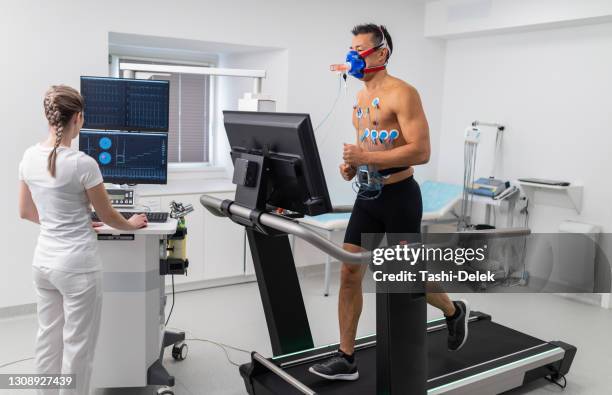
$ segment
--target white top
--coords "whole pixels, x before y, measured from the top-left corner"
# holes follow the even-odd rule
[[[101,270],[101,262],[98,255],[96,234],[92,227],[90,216],[90,203],[85,191],[104,182],[98,165],[94,159],[81,152],[65,147],[59,147],[57,153],[55,179],[47,171],[47,161],[52,148],[38,144],[27,149],[19,166],[19,178],[28,185],[39,214],[40,226],[40,233],[34,254],[33,265],[46,267],[67,272],[80,273]]]

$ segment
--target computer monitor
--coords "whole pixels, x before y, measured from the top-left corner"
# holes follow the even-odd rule
[[[275,113],[224,111],[224,124],[231,148],[231,153],[234,164],[234,182],[238,185],[235,202],[258,209],[283,208],[306,215],[317,215],[330,212],[332,208],[309,114]]]
[[[79,150],[94,158],[99,165],[105,182],[117,184],[167,184],[167,155],[168,139],[166,133],[135,133],[115,131],[105,131],[81,130],[79,138]]]
[[[85,102],[85,122],[84,127],[90,129],[140,131],[151,131],[168,132],[169,122],[169,81],[127,79],[103,77],[90,77],[82,76],[81,81],[81,93]]]

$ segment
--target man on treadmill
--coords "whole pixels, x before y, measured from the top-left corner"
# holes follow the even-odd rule
[[[344,249],[351,252],[361,252],[361,233],[421,233],[422,203],[419,185],[413,178],[413,166],[428,163],[430,156],[429,128],[417,90],[407,83],[388,74],[385,67],[394,48],[386,27],[372,24],[354,26],[351,50],[347,56],[347,65],[345,71],[364,82],[364,87],[358,94],[352,120],[357,133],[356,144],[345,144],[343,154],[344,163],[340,167],[340,173],[347,182],[358,176],[359,185],[358,196],[354,205],[344,240]],[[352,265],[346,263],[342,264],[338,307],[340,338],[340,348],[332,358],[309,368],[310,372],[327,379],[338,380],[357,380],[359,375],[354,355],[355,337],[363,303],[362,280],[367,269],[366,265]],[[427,293],[427,302],[441,310],[445,315],[448,328],[448,349],[457,351],[464,345],[467,338],[467,319],[469,315],[469,305],[464,301],[451,301],[446,293],[441,293],[438,289],[438,293]],[[435,290],[435,284],[427,284],[427,290]]]

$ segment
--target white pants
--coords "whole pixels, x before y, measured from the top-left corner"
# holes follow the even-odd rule
[[[43,267],[34,267],[34,279],[37,295],[38,321],[39,326],[36,343],[35,360],[39,374],[75,374],[76,389],[50,390],[39,391],[39,394],[86,395],[90,394],[90,384],[94,355],[100,324],[102,301],[102,276],[100,271],[85,273],[69,273]]]

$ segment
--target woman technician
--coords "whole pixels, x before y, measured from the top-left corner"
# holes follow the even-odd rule
[[[74,89],[64,85],[50,87],[44,98],[44,109],[49,132],[46,140],[27,149],[19,166],[19,206],[21,218],[40,224],[40,233],[33,259],[34,282],[37,294],[38,330],[36,345],[35,362],[39,374],[74,374],[75,388],[58,390],[60,394],[89,394],[93,360],[100,322],[102,297],[101,276],[101,263],[97,250],[97,239],[90,217],[90,202],[100,219],[110,226],[122,230],[134,230],[147,226],[145,215],[134,215],[127,221],[111,206],[103,184],[101,172],[95,160],[81,152],[70,148],[71,141],[78,136],[84,121],[82,96]],[[53,393],[49,390],[40,393]]]

